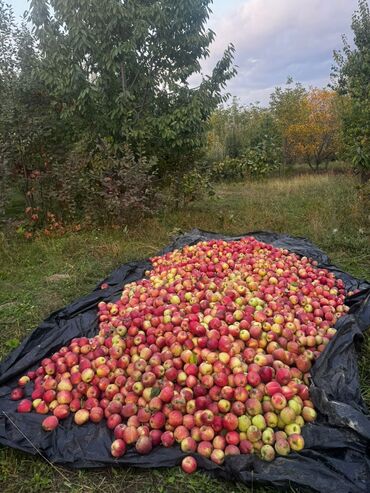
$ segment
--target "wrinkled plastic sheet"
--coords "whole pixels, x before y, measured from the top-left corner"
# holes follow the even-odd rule
[[[320,267],[328,269],[344,281],[347,291],[360,290],[357,294],[347,298],[346,303],[351,307],[349,313],[339,319],[336,325],[338,332],[312,368],[311,397],[318,412],[317,421],[304,427],[302,432],[305,440],[305,449],[299,453],[294,452],[285,457],[278,457],[271,463],[264,462],[255,455],[242,455],[227,458],[221,467],[198,455],[198,466],[218,477],[235,481],[286,488],[291,486],[310,491],[345,493],[370,493],[370,422],[368,412],[361,396],[357,363],[357,351],[363,338],[363,333],[370,325],[370,284],[364,280],[356,279],[331,263],[326,254],[306,239],[268,232],[253,232],[234,237],[196,230],[192,230],[176,239],[159,254],[210,239],[237,240],[246,236],[253,236],[259,240],[318,261]],[[150,468],[166,467],[179,465],[184,455],[178,447],[166,448],[158,446],[148,456],[140,456],[132,447],[122,458],[114,459],[109,452],[113,434],[102,421],[99,425],[88,423],[81,427],[74,425],[71,416],[52,433],[45,433],[40,426],[44,417],[35,413],[21,414],[16,413],[17,402],[10,401],[10,392],[22,374],[37,367],[42,358],[47,357],[74,338],[84,336],[93,337],[98,331],[97,302],[119,299],[124,284],[143,278],[146,270],[152,267],[148,260],[125,263],[98,285],[94,291],[52,314],[0,364],[0,443],[32,454],[38,453],[24,436],[31,439],[33,443],[49,461],[73,468],[93,468],[116,465]],[[99,288],[103,282],[109,284],[107,289]],[[2,411],[17,425],[12,424]]]

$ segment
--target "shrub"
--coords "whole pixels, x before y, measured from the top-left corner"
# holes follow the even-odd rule
[[[33,225],[33,229],[40,227],[51,227],[56,230],[61,223],[79,221],[112,223],[116,224],[125,223],[153,212],[156,208],[157,198],[153,183],[155,176],[155,162],[143,156],[135,156],[128,146],[114,146],[109,140],[104,140],[89,148],[89,144],[85,142],[80,143],[70,154],[66,162],[54,161],[50,163],[46,163],[42,170],[34,170],[29,177],[31,185],[27,193],[31,205],[25,210],[28,217],[28,226]]]
[[[267,175],[273,171],[279,168],[280,162],[280,147],[275,144],[275,142],[268,139],[264,139],[255,146],[248,149],[245,153],[243,159],[245,168],[248,174],[254,177],[262,177]]]
[[[179,164],[177,173],[173,175],[169,183],[167,201],[167,206],[171,208],[175,207],[177,209],[183,207],[196,200],[209,196],[213,196],[215,193],[211,181],[212,176],[211,171],[207,165],[202,164],[195,162],[191,169],[184,171]]]
[[[237,181],[242,180],[247,176],[259,178],[265,176],[279,168],[281,160],[281,153],[280,146],[275,143],[275,141],[266,137],[256,144],[246,149],[241,157],[237,158],[233,158],[227,157],[222,161],[214,164],[212,175],[216,181]]]
[[[212,170],[212,178],[217,181],[237,181],[241,180],[245,177],[246,171],[246,164],[244,158],[233,158],[227,157],[223,160],[215,163]]]

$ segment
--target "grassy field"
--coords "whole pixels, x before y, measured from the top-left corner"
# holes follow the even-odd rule
[[[369,221],[364,203],[358,199],[354,177],[342,174],[323,174],[318,176],[310,175],[271,179],[265,182],[218,185],[216,197],[200,201],[179,212],[164,212],[157,217],[144,222],[136,228],[100,229],[70,233],[57,239],[41,237],[30,242],[8,231],[0,232],[0,356],[4,356],[44,318],[52,311],[87,293],[114,268],[127,261],[151,256],[167,244],[174,235],[194,227],[226,233],[239,233],[257,230],[269,230],[307,237],[327,252],[334,262],[356,276],[370,278],[370,258],[368,229]],[[178,468],[152,471],[128,469],[71,472],[60,468],[64,476],[38,458],[34,458],[3,447],[0,451],[0,488],[3,493],[18,492],[128,492],[139,491],[143,493],[180,492],[263,492],[272,491],[254,486],[250,488],[237,484],[214,480],[201,473],[186,477]],[[368,338],[359,357],[363,395],[370,405],[370,372],[369,368],[370,344]]]

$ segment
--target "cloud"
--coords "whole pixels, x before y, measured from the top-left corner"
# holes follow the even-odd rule
[[[222,56],[223,51],[230,41],[236,46],[236,63],[238,67],[238,75],[228,84],[228,91],[237,96],[245,103],[253,102],[257,99],[266,103],[270,94],[275,86],[284,84],[288,76],[292,76],[294,80],[302,82],[305,86],[316,85],[326,86],[330,79],[330,71],[333,61],[333,50],[342,47],[341,34],[350,34],[351,13],[357,8],[357,0],[282,0],[244,0],[235,4],[231,2],[228,10],[217,11],[214,7],[214,15],[210,22],[210,27],[215,31],[217,36],[211,50],[211,56],[203,64],[203,73],[209,73],[217,60]]]

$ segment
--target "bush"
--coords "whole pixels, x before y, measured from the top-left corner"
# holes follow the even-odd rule
[[[167,206],[170,208],[175,208],[184,207],[190,203],[205,197],[213,196],[215,193],[211,181],[212,176],[208,166],[195,162],[191,170],[184,172],[180,164],[179,164],[177,173],[172,176],[167,189],[168,193],[167,198]]]
[[[233,158],[227,157],[222,161],[214,164],[212,172],[213,179],[217,181],[238,181],[243,180],[246,176],[255,177],[261,177],[265,176],[279,168],[281,160],[281,151],[279,146],[272,140],[267,137],[255,145],[248,148],[240,158]]]
[[[239,181],[245,178],[246,170],[246,164],[244,158],[236,158],[226,157],[223,161],[217,162],[213,165],[212,172],[212,178],[216,181]]]
[[[114,146],[111,142],[104,140],[89,150],[89,143],[80,143],[70,154],[66,162],[55,161],[47,164],[42,169],[33,171],[29,177],[31,185],[27,193],[30,205],[26,210],[29,221],[27,225],[33,229],[39,227],[56,228],[63,223],[81,221],[116,224],[125,223],[153,212],[158,201],[153,184],[155,176],[155,162],[143,156],[136,157],[128,146]]]
[[[214,195],[214,190],[211,183],[210,178],[210,174],[208,170],[202,169],[196,168],[186,173],[183,178],[183,195],[182,199],[184,204],[185,205],[196,200],[205,196],[210,196]]]
[[[268,139],[264,139],[255,146],[248,149],[243,156],[245,168],[252,177],[261,177],[265,176],[279,168],[281,162],[280,157],[281,153],[280,148],[275,142]]]

